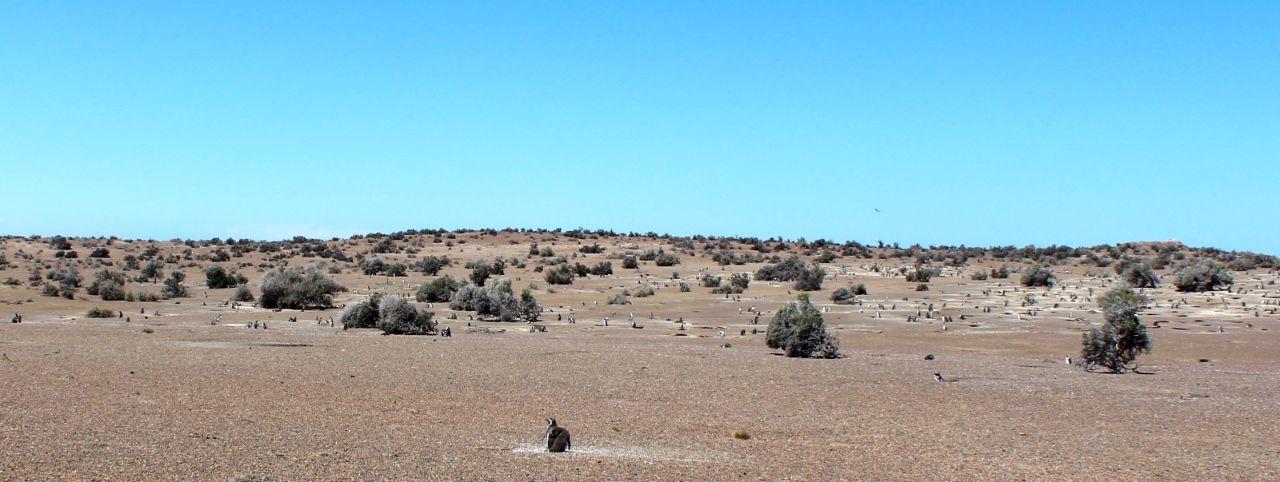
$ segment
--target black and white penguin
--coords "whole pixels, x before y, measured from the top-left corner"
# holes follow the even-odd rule
[[[548,426],[545,437],[548,452],[564,452],[570,450],[571,447],[570,434],[568,430],[559,426],[554,418],[547,418]]]

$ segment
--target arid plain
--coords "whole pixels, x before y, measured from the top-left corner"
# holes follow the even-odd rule
[[[1181,294],[1167,281],[1181,260],[1225,254],[1156,243],[1085,249],[1058,256],[1043,251],[951,256],[965,250],[868,246],[846,252],[841,244],[550,232],[466,231],[268,243],[221,243],[71,238],[75,258],[58,257],[48,238],[9,237],[0,242],[7,263],[0,268],[0,310],[24,320],[0,325],[0,480],[623,480],[851,480],[868,479],[1275,480],[1280,477],[1280,289],[1274,267],[1233,271],[1233,289]],[[348,290],[334,296],[334,305],[355,304],[374,292],[409,296],[431,279],[414,265],[428,256],[447,256],[453,263],[437,273],[464,280],[472,273],[463,263],[501,259],[517,293],[528,286],[544,310],[538,323],[486,321],[442,303],[421,303],[452,336],[383,336],[380,330],[329,326],[342,310],[274,310],[226,303],[234,289],[207,289],[203,269],[217,264],[245,275],[255,295],[260,278],[273,267],[319,264]],[[1120,281],[1108,263],[1121,256],[1153,259],[1174,253],[1141,316],[1154,345],[1133,373],[1114,375],[1065,364],[1065,356],[1079,357],[1082,332],[1103,320],[1095,298]],[[765,346],[765,328],[773,313],[798,295],[791,283],[754,279],[741,294],[714,294],[699,279],[750,272],[795,254],[807,261],[822,257],[825,280],[810,296],[841,343],[842,359],[790,359]],[[48,272],[75,267],[87,284],[100,269],[123,271],[129,293],[160,293],[163,283],[136,280],[137,269],[126,270],[125,257],[163,260],[165,272],[183,271],[187,297],[146,301],[103,301],[81,289],[68,298],[43,294]],[[540,271],[559,264],[611,262],[613,274],[578,276],[568,285],[549,285]],[[551,455],[539,447],[546,417],[555,417],[574,434],[571,452]],[[1036,261],[1047,263],[1058,280],[1053,288],[1019,286],[1018,273]],[[408,266],[407,276],[364,275],[359,260],[375,257]],[[673,267],[641,260],[637,269],[623,268],[622,256],[660,249],[680,259]],[[940,269],[922,292],[902,274],[919,264]],[[860,283],[868,290],[851,305],[831,302],[832,291]],[[611,306],[609,297],[645,285],[656,293]],[[1003,266],[1013,271],[1009,278],[974,279],[974,274]],[[89,319],[90,308],[108,309],[119,316]],[[721,266],[715,255],[749,257]]]

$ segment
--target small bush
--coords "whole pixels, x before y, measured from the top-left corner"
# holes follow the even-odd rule
[[[848,288],[842,287],[835,290],[830,296],[831,301],[837,304],[845,304],[843,305],[854,304],[856,301],[856,297],[853,291]]]
[[[117,312],[109,309],[95,307],[88,310],[86,314],[87,318],[113,318],[117,316]]]
[[[276,308],[301,309],[306,308],[324,308],[332,305],[332,294],[346,290],[330,278],[317,267],[313,265],[305,269],[281,267],[267,273],[260,282],[261,291],[260,302],[263,307],[271,309]]]
[[[1091,371],[1099,367],[1105,368],[1113,373],[1120,373],[1135,368],[1134,362],[1139,353],[1150,353],[1151,343],[1145,327],[1140,322],[1137,315],[1147,301],[1129,286],[1121,285],[1100,297],[1098,303],[1103,309],[1105,322],[1101,327],[1094,327],[1088,332],[1082,335],[1082,356],[1084,369]]]
[[[789,303],[777,311],[769,324],[766,334],[766,344],[769,348],[783,349],[787,357],[820,358],[836,358],[840,357],[838,339],[828,332],[820,311],[812,305],[807,294],[800,294],[798,302]]]
[[[434,313],[426,311],[417,311],[413,305],[398,295],[389,295],[379,299],[378,312],[378,318],[376,322],[376,327],[382,330],[384,334],[421,335],[434,333],[436,325],[432,318]]]
[[[816,262],[810,268],[802,271],[796,280],[794,288],[800,291],[813,291],[820,290],[825,276],[825,270],[820,267]]]
[[[416,293],[415,299],[420,302],[443,302],[450,301],[454,293],[458,290],[461,285],[459,281],[447,275],[435,279],[427,283],[420,285]]]
[[[554,285],[565,285],[572,284],[574,278],[574,274],[567,265],[559,265],[558,267],[549,269],[544,272],[544,278],[547,283]]]
[[[1049,268],[1043,265],[1034,265],[1023,272],[1020,282],[1024,287],[1052,287],[1055,283],[1055,275]]]
[[[436,276],[440,270],[451,265],[453,263],[446,257],[427,256],[415,264],[415,269],[422,271],[425,274],[429,276]]]
[[[751,435],[746,431],[735,431],[733,434],[733,438],[740,440],[751,440]]]
[[[1010,270],[1006,265],[1002,265],[998,268],[992,268],[990,271],[990,277],[994,279],[1007,279],[1010,275]]]
[[[381,293],[373,293],[369,298],[364,301],[347,305],[339,316],[339,320],[344,328],[371,328],[376,327],[379,316],[379,308],[381,300],[384,295]]]
[[[364,275],[377,275],[385,270],[386,264],[379,256],[374,256],[363,260],[360,264],[360,269]]]
[[[804,272],[808,271],[804,262],[797,256],[793,255],[786,260],[773,265],[765,265],[756,271],[755,278],[759,280],[776,281],[794,281],[801,277]]]
[[[613,273],[612,263],[605,261],[599,263],[591,268],[590,274],[597,276],[602,276],[614,274]]]
[[[107,258],[111,255],[109,249],[103,247],[99,247],[91,251],[89,255],[90,258]]]
[[[915,287],[915,291],[920,292],[929,290],[929,286],[925,283],[920,283]]]
[[[206,285],[211,289],[218,289],[229,288],[245,284],[248,282],[247,278],[243,275],[234,271],[229,271],[222,267],[215,265],[204,269],[203,271],[206,277]]]
[[[978,281],[983,281],[987,280],[989,276],[987,271],[976,271],[970,275],[970,279]]]
[[[630,291],[631,295],[640,298],[652,296],[656,293],[654,289],[651,285],[643,284],[638,286],[633,290]]]
[[[854,295],[863,296],[867,295],[868,291],[865,284],[860,283],[853,285],[852,290]]]
[[[1211,291],[1231,286],[1234,282],[1233,278],[1223,265],[1211,260],[1203,259],[1186,266],[1177,272],[1175,276],[1174,287],[1181,292],[1196,292]]]
[[[691,287],[688,283],[682,282],[680,283],[679,284],[679,291],[682,292],[691,292]]]
[[[626,294],[615,294],[610,296],[607,300],[607,304],[612,305],[622,305],[631,304]]]
[[[386,275],[392,277],[403,277],[407,275],[408,267],[407,265],[400,263],[390,263],[385,266],[384,270]]]
[[[639,269],[638,259],[634,256],[628,255],[623,258],[623,269]]]
[[[722,281],[720,277],[709,275],[704,275],[701,279],[701,283],[703,287],[712,288],[716,288],[720,286]]]
[[[1150,264],[1142,259],[1125,257],[1113,265],[1115,272],[1130,285],[1136,288],[1156,288],[1158,280]]]
[[[668,253],[659,250],[659,255],[654,259],[655,265],[663,267],[667,267],[676,265],[680,263],[680,259],[677,257]]]
[[[493,274],[490,266],[483,264],[478,265],[475,265],[470,276],[471,282],[478,286],[483,286],[488,278]]]
[[[928,283],[932,277],[938,274],[936,270],[933,268],[922,266],[918,266],[906,275],[906,281],[911,282],[924,283]]]
[[[451,309],[462,311],[474,311],[482,317],[491,317],[503,321],[516,321],[520,315],[520,306],[512,291],[510,280],[503,278],[488,286],[482,287],[471,284],[465,284],[456,291],[451,299],[450,304]]]
[[[187,288],[182,284],[185,279],[185,274],[180,271],[172,271],[169,276],[165,281],[161,293],[165,298],[170,298],[187,297],[188,293]]]
[[[254,299],[252,292],[247,285],[241,285],[236,288],[231,297],[231,301],[242,302],[252,302]]]

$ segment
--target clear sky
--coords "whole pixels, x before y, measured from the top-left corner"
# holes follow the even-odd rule
[[[8,1],[0,1],[0,173],[7,199],[0,213],[0,233],[172,238],[326,236],[431,227],[555,227],[959,245],[1082,245],[1177,238],[1188,244],[1280,254],[1280,2],[1130,1],[886,2],[557,2],[261,2]]]

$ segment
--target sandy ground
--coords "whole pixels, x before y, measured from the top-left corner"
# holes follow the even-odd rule
[[[682,254],[680,266],[625,271],[614,259],[615,276],[584,278],[550,292],[532,266],[507,271],[519,288],[534,281],[548,331],[532,333],[525,324],[446,319],[452,338],[383,336],[375,330],[343,330],[316,324],[315,317],[336,317],[336,310],[297,312],[222,307],[231,290],[205,290],[198,268],[186,268],[193,297],[149,303],[50,298],[27,286],[0,286],[0,309],[23,313],[26,322],[0,326],[0,480],[314,480],[377,479],[524,480],[613,480],[1090,479],[1280,479],[1280,318],[1255,308],[1276,295],[1273,272],[1236,273],[1242,293],[1181,294],[1164,287],[1148,291],[1154,306],[1142,316],[1156,345],[1136,374],[1108,375],[1065,365],[1063,356],[1078,354],[1080,333],[1102,317],[1088,297],[1115,283],[1081,266],[1055,266],[1061,284],[1053,290],[1016,288],[1014,279],[975,281],[951,268],[921,293],[900,276],[884,277],[869,268],[898,260],[836,259],[822,291],[813,293],[847,356],[837,360],[788,359],[765,347],[763,331],[771,312],[794,296],[789,284],[754,281],[739,301],[710,293],[693,279],[699,271],[721,273],[710,259]],[[444,272],[463,278],[462,261],[503,255],[524,258],[529,244],[484,237],[450,249],[430,244],[418,255],[446,253],[459,262]],[[353,291],[340,295],[338,303],[358,301],[370,291],[410,292],[428,278],[416,272],[407,278],[368,277],[347,271],[336,278]],[[548,455],[538,447],[546,416],[573,431],[573,451]],[[606,297],[640,282],[655,283],[658,293],[625,306],[606,306]],[[3,245],[12,265],[0,275],[26,280],[26,261],[13,258],[17,249],[35,254],[41,244],[10,240]],[[830,305],[832,289],[864,282],[871,292],[860,305]],[[608,252],[659,246],[654,240],[604,240]],[[131,320],[83,318],[94,305],[125,312]],[[956,321],[905,319],[930,305]],[[552,248],[568,256],[578,244],[562,238]],[[694,286],[690,293],[678,293],[672,271]],[[594,253],[575,260],[591,266],[606,256]],[[760,264],[726,267],[726,273],[754,271]],[[753,307],[766,313],[760,325],[751,325]],[[266,331],[244,328],[252,320],[267,321]],[[129,290],[159,290],[155,285],[130,283]],[[1038,298],[1035,306],[1021,306],[1028,292]],[[432,308],[442,320],[451,311],[437,304]],[[47,246],[37,259],[53,263]],[[262,273],[249,269],[253,287]],[[127,253],[119,242],[111,257]],[[643,329],[630,328],[629,314]]]

